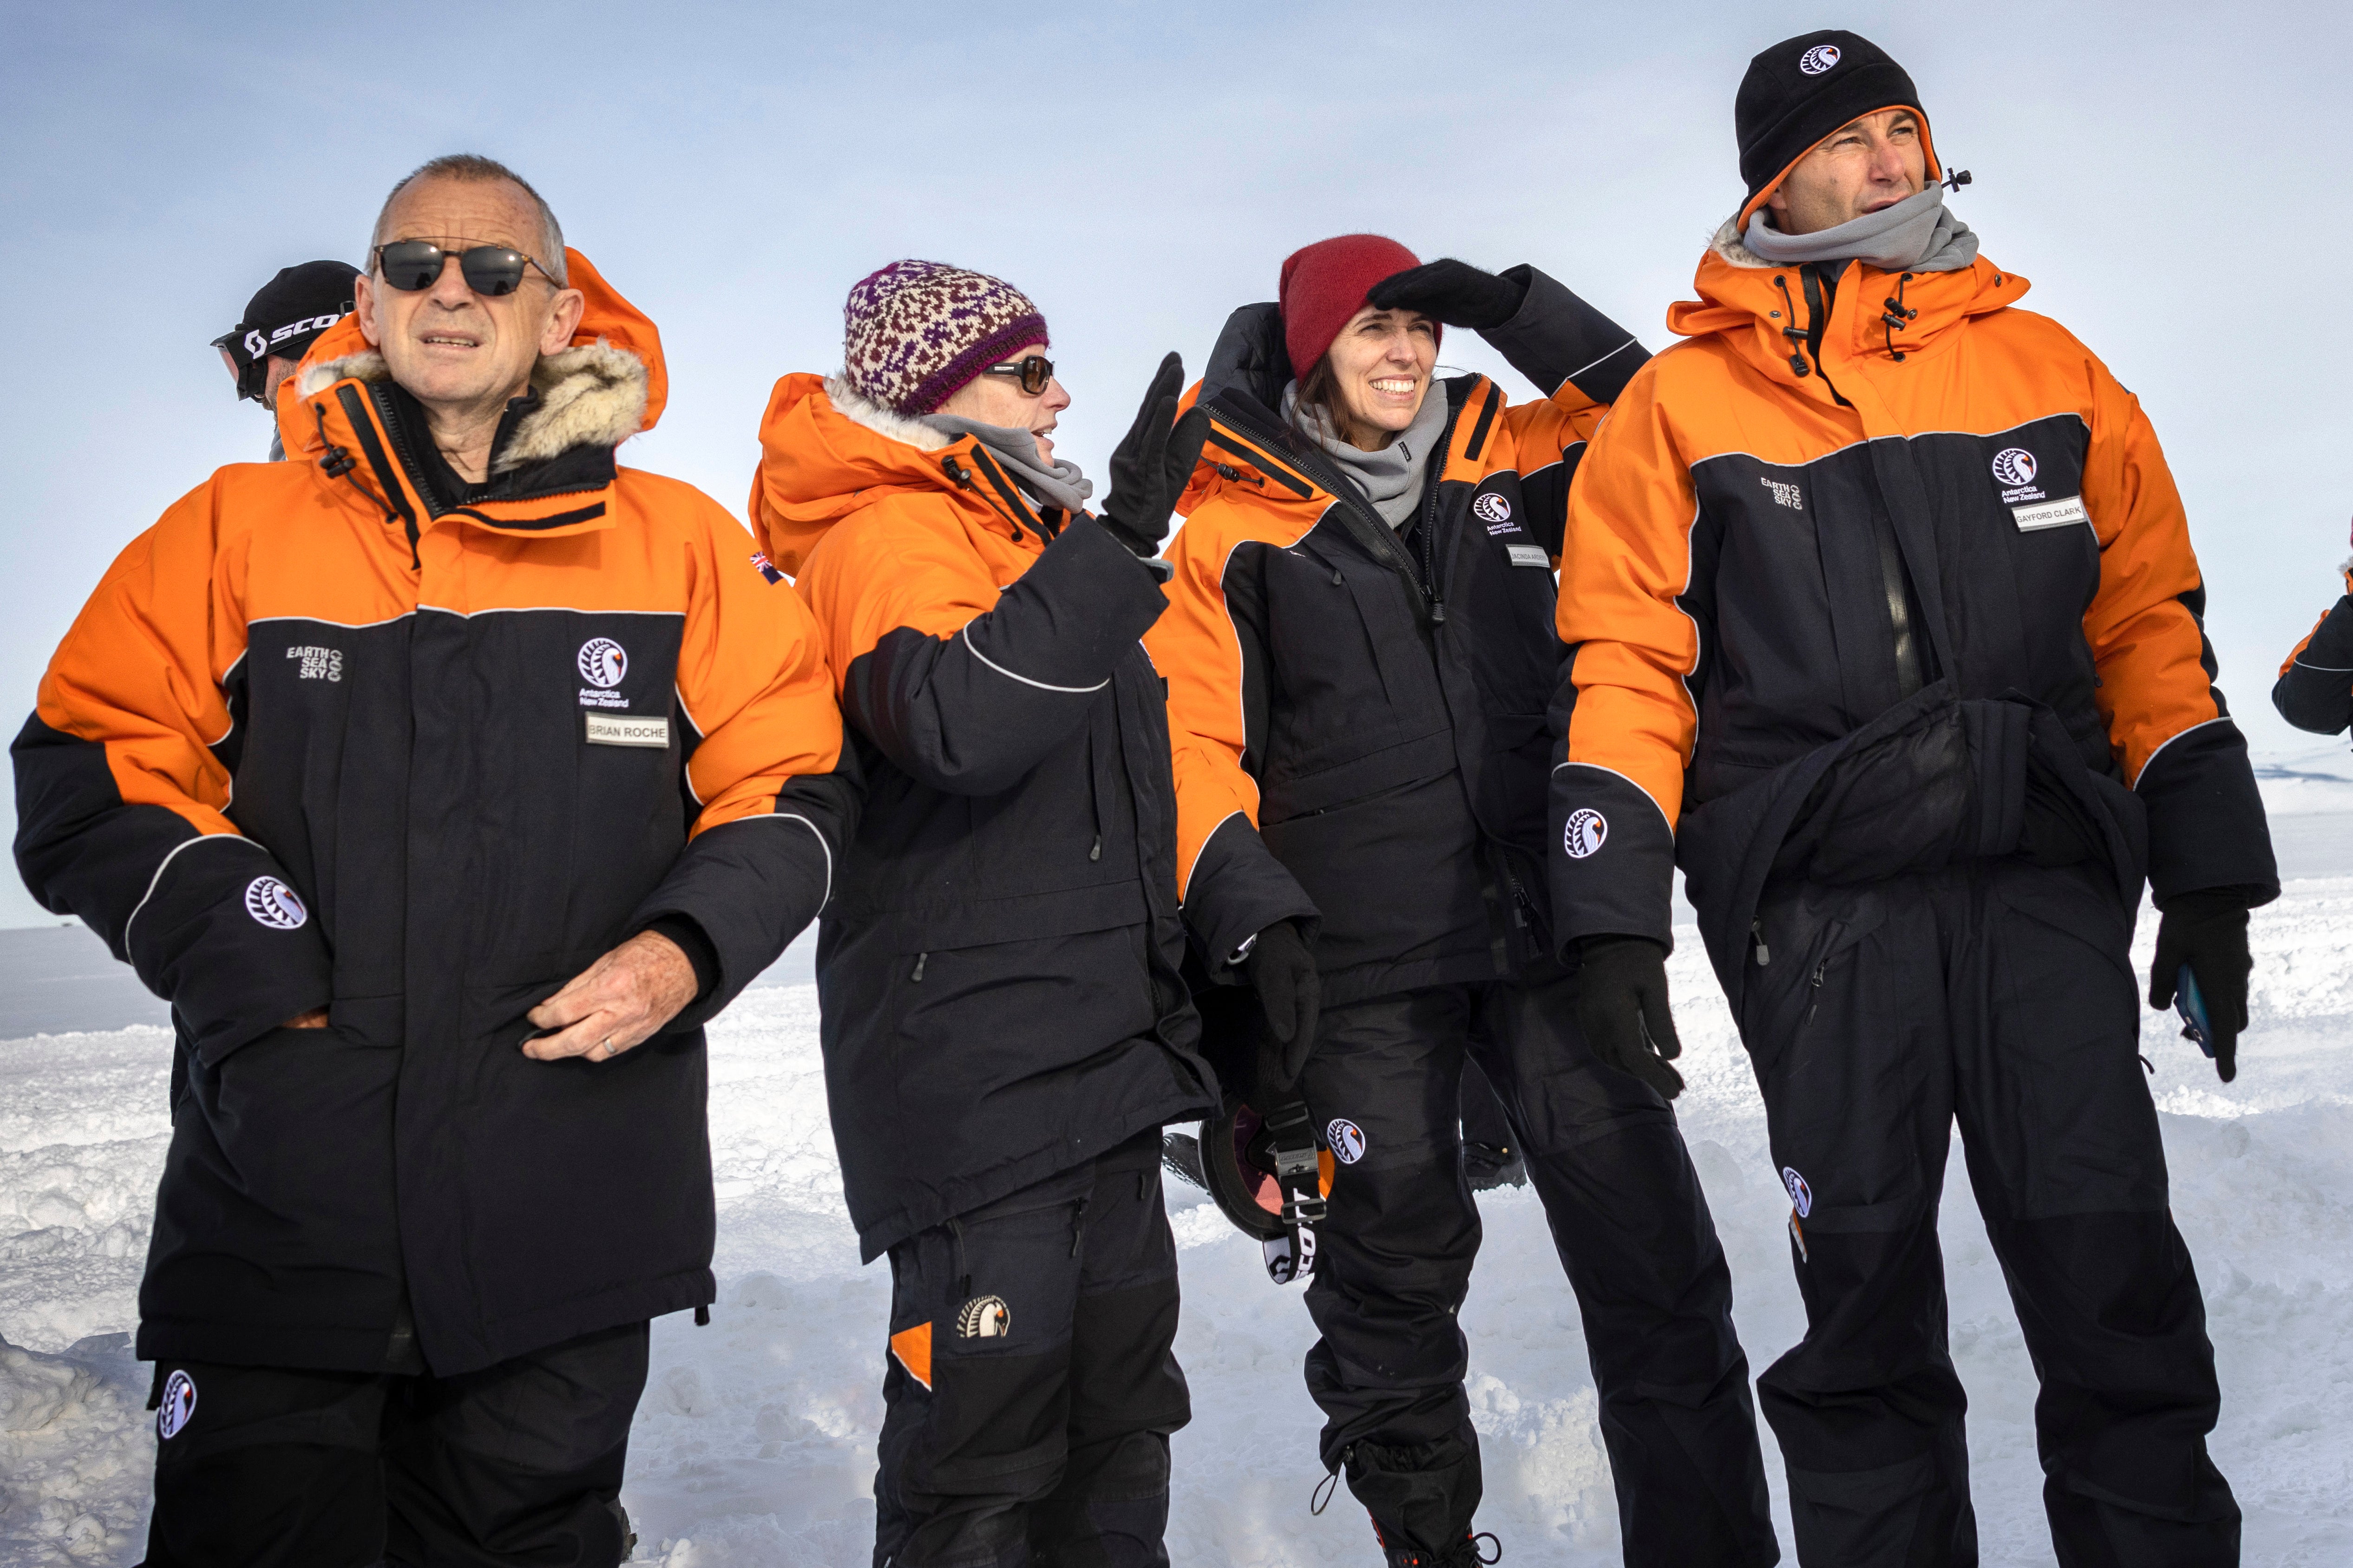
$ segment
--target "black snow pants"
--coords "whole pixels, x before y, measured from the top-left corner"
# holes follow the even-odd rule
[[[459,1377],[325,1372],[173,1362],[157,1363],[158,1433],[155,1496],[144,1568],[470,1568],[527,1563],[538,1568],[612,1568],[625,1560],[626,1521],[618,1503],[629,1427],[647,1374],[648,1327],[642,1322],[598,1331]]]
[[[1768,896],[1749,955],[1741,1025],[1766,1100],[1774,1159],[1793,1198],[1792,1254],[1809,1319],[1806,1337],[1759,1379],[1760,1397],[1788,1464],[1799,1559],[1810,1568],[1919,1568],[1978,1563],[1964,1431],[1965,1396],[1949,1355],[1937,1211],[1951,1126],[1958,1118],[1970,1180],[2041,1382],[2036,1418],[2046,1510],[2062,1568],[2212,1568],[2238,1563],[2240,1511],[2203,1444],[2219,1411],[2219,1391],[2192,1262],[2171,1220],[2160,1131],[2137,1051],[2139,1005],[2128,958],[2132,915],[2088,869],[1983,859],[1952,870],[1851,888],[1795,887]]]
[[[889,1250],[894,1289],[876,1500],[875,1568],[1137,1568],[1166,1564],[1170,1435],[1190,1420],[1189,1393],[1172,1351],[1179,1313],[1176,1256],[1161,1191],[1159,1129],[1153,1129],[1093,1160],[913,1237]]]
[[[1461,1542],[1482,1494],[1478,1447],[1463,1385],[1468,1349],[1458,1321],[1482,1229],[1460,1165],[1457,1122],[1464,1055],[1476,1059],[1507,1111],[1581,1311],[1630,1565],[1765,1565],[1778,1561],[1745,1358],[1732,1325],[1729,1272],[1672,1110],[1638,1079],[1599,1064],[1576,1029],[1574,978],[1544,963],[1524,983],[1448,984],[1327,1008],[1303,1081],[1305,1099],[1334,1155],[1334,1179],[1317,1268],[1305,1299],[1322,1338],[1307,1355],[1306,1383],[1327,1418],[1320,1444],[1326,1468],[1341,1468],[1386,1542],[1439,1553]]]

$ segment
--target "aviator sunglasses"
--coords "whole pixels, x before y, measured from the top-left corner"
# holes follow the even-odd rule
[[[1054,377],[1055,368],[1052,362],[1043,356],[1032,354],[1018,361],[987,366],[983,374],[1018,378],[1020,388],[1025,394],[1035,396],[1043,393]]]
[[[445,262],[454,254],[468,287],[484,297],[501,297],[512,294],[521,286],[527,268],[538,268],[553,285],[555,281],[544,268],[522,251],[498,246],[481,246],[452,253],[427,240],[404,240],[380,245],[375,254],[386,286],[404,291],[423,291],[433,287],[443,273]]]

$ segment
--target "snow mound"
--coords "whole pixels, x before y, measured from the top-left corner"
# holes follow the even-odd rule
[[[708,1328],[680,1315],[659,1321],[624,1499],[641,1533],[638,1563],[681,1568],[866,1560],[889,1290],[887,1268],[860,1268],[831,1149],[811,986],[749,991],[711,1029],[712,1147],[719,1197],[719,1300]],[[2238,1081],[2224,1087],[2168,1016],[2147,1015],[2142,1036],[2171,1163],[2174,1211],[2199,1263],[2226,1397],[2212,1450],[2247,1511],[2246,1563],[2272,1568],[2338,1568],[2353,1557],[2353,879],[2314,879],[2254,915],[2255,996]],[[167,1036],[150,1029],[0,1043],[0,1564],[136,1562],[151,1445],[144,1373],[118,1335],[132,1326],[148,1203],[166,1139]],[[1297,1290],[1268,1284],[1254,1244],[1231,1230],[1200,1194],[1177,1184],[1168,1193],[1187,1300],[1177,1350],[1194,1390],[1195,1420],[1176,1436],[1169,1552],[1176,1563],[1248,1568],[1363,1563],[1375,1555],[1369,1528],[1344,1491],[1320,1517],[1310,1512],[1318,1420],[1299,1366],[1313,1334]],[[1481,1525],[1501,1535],[1512,1563],[1603,1568],[1620,1560],[1615,1509],[1580,1322],[1534,1197],[1511,1188],[1481,1196],[1486,1240],[1463,1318],[1488,1483]],[[1785,1229],[1788,1214],[1746,1059],[1692,931],[1683,931],[1671,967],[1689,1089],[1677,1108],[1732,1264],[1742,1341],[1759,1371],[1803,1331]],[[1955,1359],[1969,1391],[1972,1482],[1988,1565],[2049,1565],[2031,1420],[2035,1384],[2000,1273],[1984,1237],[1956,1144],[1942,1220]],[[1787,1500],[1768,1432],[1767,1464],[1786,1549]],[[2156,920],[2144,910],[2136,963],[2148,963]]]
[[[15,1565],[111,1563],[135,1560],[143,1542],[147,1482],[154,1456],[152,1423],[145,1411],[143,1371],[131,1356],[127,1335],[117,1333],[85,1341],[60,1356],[26,1350],[0,1339],[0,1560]]]

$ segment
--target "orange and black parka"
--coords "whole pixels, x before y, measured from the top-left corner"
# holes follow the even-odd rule
[[[795,579],[822,630],[867,801],[820,933],[818,971],[828,1102],[849,1210],[869,1261],[902,1239],[1108,1151],[1147,1130],[1214,1110],[1210,1074],[1196,1053],[1199,1027],[1179,973],[1185,948],[1174,877],[1177,832],[1162,684],[1138,640],[1165,607],[1155,574],[1089,514],[1035,506],[975,437],[954,437],[868,401],[839,379],[792,374],[777,382],[760,426],[763,455],[749,506],[769,558]]]
[[[1571,475],[1606,405],[1646,356],[1631,336],[1539,271],[1514,321],[1484,335],[1550,395],[1517,407],[1481,374],[1434,381],[1425,395],[1447,401],[1443,437],[1432,449],[1418,515],[1394,529],[1311,441],[1285,429],[1274,411],[1291,374],[1275,306],[1246,306],[1230,318],[1195,398],[1213,422],[1168,554],[1170,610],[1145,639],[1168,682],[1179,814],[1180,871],[1187,921],[1212,978],[1229,980],[1241,944],[1278,920],[1314,927],[1326,1004],[1430,984],[1512,974],[1544,948],[1546,712],[1565,653],[1554,634],[1555,572]]]
[[[572,348],[544,358],[498,433],[488,481],[467,486],[435,451],[423,415],[348,317],[316,342],[278,405],[289,460],[221,468],[121,552],[57,651],[15,750],[18,867],[46,908],[80,916],[170,1004],[178,1037],[174,1125],[141,1305],[143,1357],[456,1374],[582,1333],[710,1302],[713,1221],[701,1024],[765,968],[820,907],[855,815],[831,685],[816,625],[790,588],[766,580],[744,526],[687,484],[616,464],[615,447],[659,416],[665,384],[658,334],[579,255],[566,258],[588,306]],[[697,953],[702,993],[662,1034],[609,1062],[537,1062],[522,1055],[528,1011],[631,933],[659,926]],[[330,1028],[278,1027],[325,1006]]]
[[[2271,695],[2275,708],[2284,719],[2299,729],[2320,734],[2341,734],[2353,725],[2353,562],[2341,569],[2347,592],[2284,659]]]
[[[2205,592],[2180,500],[2147,414],[2097,358],[2056,322],[2017,307],[2028,282],[1979,256],[1959,270],[1891,273],[1867,265],[1775,266],[1748,251],[1727,222],[1697,269],[1698,300],[1674,306],[1668,324],[1684,338],[1638,374],[1596,437],[1572,492],[1558,624],[1574,661],[1560,695],[1550,858],[1560,941],[1615,932],[1668,941],[1676,841],[1718,976],[1737,1001],[1752,907],[1809,780],[1902,704],[2009,703],[2060,727],[2107,816],[2122,894],[2137,904],[2143,868],[2159,902],[2197,889],[2240,887],[2256,902],[2276,894],[2276,872],[2243,739],[2223,702],[2202,623]]]

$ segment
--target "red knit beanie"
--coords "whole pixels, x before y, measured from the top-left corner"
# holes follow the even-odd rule
[[[1418,257],[1398,242],[1378,235],[1360,234],[1344,236],[1312,244],[1292,254],[1282,266],[1279,287],[1279,307],[1293,375],[1303,382],[1326,353],[1341,329],[1366,303],[1370,288],[1390,276],[1419,265]]]

